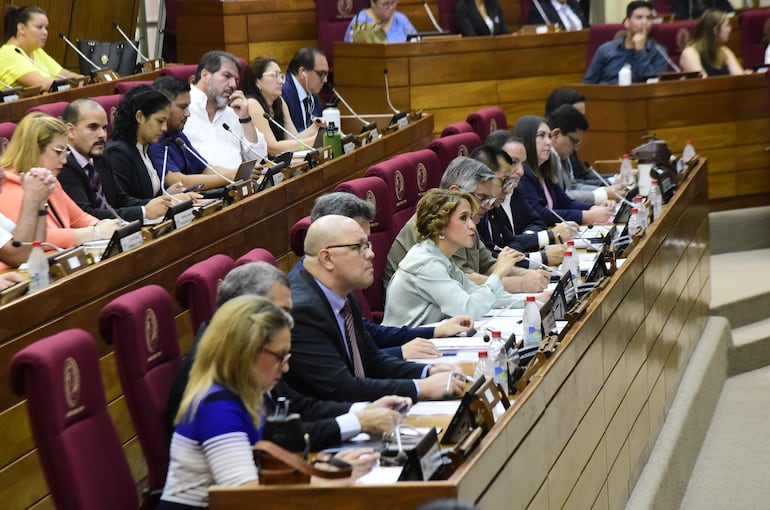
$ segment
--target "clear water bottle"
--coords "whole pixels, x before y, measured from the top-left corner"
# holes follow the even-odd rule
[[[638,211],[638,216],[639,224],[642,228],[646,228],[648,223],[647,218],[647,208],[645,204],[642,196],[638,195],[634,199],[633,203],[635,207]]]
[[[490,348],[492,355],[494,370],[494,379],[503,389],[506,394],[509,394],[508,379],[508,362],[503,340],[500,331],[492,331],[491,335]]]
[[[48,261],[42,249],[40,241],[34,241],[27,261],[27,268],[30,279],[29,290],[31,292],[41,289],[49,285],[50,281]]]
[[[478,361],[474,373],[474,379],[478,379],[482,375],[488,380],[494,379],[494,366],[492,360],[490,360],[488,350],[481,350],[478,354]]]
[[[631,214],[628,221],[628,231],[630,236],[641,236],[643,233],[643,229],[640,218],[640,213],[638,208],[635,207],[631,209]]]
[[[527,296],[522,320],[522,324],[524,333],[523,346],[525,349],[540,346],[542,338],[541,327],[541,321],[540,312],[535,301],[535,296]]]
[[[695,156],[696,152],[690,140],[689,139],[685,141],[685,145],[682,154],[682,159],[685,163],[689,163]]]
[[[568,271],[570,272],[572,281],[575,286],[579,285],[580,281],[579,256],[574,248],[567,247],[564,253],[562,264],[560,270],[564,275]]]
[[[618,85],[623,86],[631,85],[632,81],[632,69],[630,64],[625,64],[621,69],[618,74]]]
[[[633,168],[628,154],[623,154],[620,170],[621,185],[628,188],[633,187],[634,183]]]
[[[653,213],[653,221],[657,220],[660,216],[663,202],[662,198],[662,194],[657,179],[652,179],[651,183],[651,187],[649,192],[648,199],[652,205]]]

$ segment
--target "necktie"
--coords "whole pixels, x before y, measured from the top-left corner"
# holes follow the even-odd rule
[[[92,163],[88,162],[84,168],[86,169],[86,174],[90,184],[95,193],[96,197],[96,208],[101,209],[106,209],[106,205],[103,199],[103,193],[100,179],[99,175],[96,171]]]
[[[364,378],[364,371],[356,336],[353,318],[349,301],[347,299],[344,305],[340,312],[344,322],[346,340],[348,349],[354,368],[354,374],[356,378]]]
[[[305,126],[302,128],[304,129],[310,126],[311,124],[311,106],[310,96],[306,96],[303,101],[304,105],[305,115]]]
[[[561,17],[567,31],[577,30],[580,28],[575,25],[572,19],[570,9],[567,4],[562,4],[561,11]]]

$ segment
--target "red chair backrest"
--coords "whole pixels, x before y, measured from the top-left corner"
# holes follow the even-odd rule
[[[453,33],[457,33],[455,22],[455,7],[458,0],[439,0],[438,5],[438,10],[439,14],[438,19],[440,26],[445,30]]]
[[[697,20],[685,20],[666,23],[655,24],[651,30],[650,35],[657,42],[665,47],[668,54],[674,62],[678,63],[681,54],[688,42],[694,35],[697,24]],[[667,71],[674,71],[674,69],[668,68]]]
[[[37,105],[32,107],[28,109],[25,115],[34,112],[41,112],[51,116],[61,118],[63,112],[65,108],[69,103],[65,101],[61,101],[57,102],[54,102]]]
[[[177,301],[184,307],[189,307],[191,324],[193,331],[197,331],[201,323],[210,320],[216,310],[216,293],[220,282],[234,266],[233,258],[223,254],[217,254],[205,260],[192,265],[177,278],[175,290]]]
[[[429,149],[421,149],[421,150],[405,153],[402,156],[409,160],[414,167],[418,194],[418,199],[422,197],[428,190],[438,187],[444,172],[444,170],[436,153]]]
[[[125,81],[117,83],[114,89],[115,94],[124,94],[134,88],[141,85],[146,85],[151,86],[154,82],[150,80],[137,80],[135,81]]]
[[[472,127],[475,133],[478,134],[482,142],[493,131],[500,130],[504,130],[508,128],[507,120],[505,114],[501,108],[497,106],[484,108],[471,113],[466,120]]]
[[[764,63],[764,58],[767,42],[770,38],[770,9],[766,8],[765,9],[745,10],[741,12],[739,18],[741,37],[743,66],[747,68],[752,68]]]
[[[459,121],[450,124],[445,127],[441,132],[440,137],[443,137],[466,132],[473,132],[473,127],[466,121]]]
[[[116,112],[120,102],[123,96],[119,94],[112,94],[114,95],[94,96],[90,98],[100,104],[104,109],[107,115],[108,127],[108,132],[109,132],[113,123]]]
[[[278,268],[277,262],[272,253],[265,249],[261,248],[255,248],[243,255],[234,262],[236,267],[247,263],[260,261],[269,263]]]
[[[344,39],[345,32],[353,16],[363,9],[369,7],[369,0],[363,0],[341,1],[337,0],[315,0],[315,10],[316,28],[318,36],[318,47],[326,56],[330,67],[333,67],[333,43]]]
[[[443,172],[451,161],[458,156],[468,156],[477,147],[483,143],[480,137],[474,132],[468,132],[436,139],[431,142],[428,148],[437,154]]]
[[[10,141],[11,138],[16,128],[16,123],[12,122],[2,122],[0,125],[0,138],[4,138],[6,140]],[[0,154],[2,154],[4,148],[0,146]]]
[[[188,64],[186,65],[176,65],[164,67],[161,71],[160,75],[169,75],[186,82],[190,83],[194,76],[198,67],[197,64]]]
[[[16,353],[10,363],[10,382],[14,393],[27,398],[27,411],[38,454],[55,507],[62,509],[99,510],[107,508],[118,510],[137,510],[139,503],[133,479],[118,436],[106,406],[96,343],[88,332],[81,330],[67,330],[34,343]]]
[[[389,159],[368,168],[365,175],[378,177],[384,181],[389,191],[388,195],[392,212],[392,228],[395,232],[399,232],[401,228],[414,213],[418,198],[417,179],[415,169],[411,161],[401,155],[396,155]]]
[[[289,240],[289,245],[293,252],[299,257],[304,256],[304,241],[311,222],[310,216],[306,216],[297,221],[290,229]]]
[[[599,46],[606,42],[613,40],[621,34],[625,34],[625,26],[621,23],[610,23],[606,24],[592,24],[589,30],[588,39],[586,47],[586,55],[585,68],[588,69],[595,53]]]
[[[165,483],[169,460],[169,439],[164,416],[171,388],[181,361],[181,356],[171,298],[165,289],[157,285],[149,285],[125,294],[106,305],[100,313],[99,322],[100,333],[106,342],[114,346],[115,357],[123,390],[129,410],[148,467],[147,486],[151,491],[162,490]]]

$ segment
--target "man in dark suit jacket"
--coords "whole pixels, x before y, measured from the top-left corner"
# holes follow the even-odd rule
[[[116,181],[102,156],[106,142],[106,132],[107,120],[105,111],[99,103],[89,99],[78,99],[69,104],[63,112],[63,119],[67,124],[69,153],[67,160],[58,177],[63,189],[81,209],[100,219],[110,219],[114,217],[112,212],[102,203],[103,198],[125,221],[133,221],[138,219],[163,217],[171,200],[166,197],[160,197],[150,200],[129,196]],[[91,181],[90,172],[95,172],[98,177]],[[101,188],[102,198],[97,193],[97,188]]]
[[[590,26],[580,7],[577,0],[533,0],[528,16],[528,24],[558,24],[562,30],[581,30]]]
[[[367,237],[357,222],[350,218],[336,215],[327,215],[310,224],[304,244],[305,255],[304,268],[291,279],[293,307],[292,314],[296,323],[292,331],[291,366],[285,378],[292,387],[304,394],[326,399],[359,401],[375,399],[390,394],[426,399],[443,398],[446,394],[459,395],[464,389],[464,379],[453,376],[452,372],[461,370],[456,365],[442,364],[428,366],[407,362],[379,352],[363,326],[360,307],[352,291],[368,287],[373,281],[373,253]],[[346,302],[351,310],[346,314]]]
[[[326,57],[319,49],[312,47],[307,47],[299,50],[290,61],[286,78],[282,90],[282,99],[286,102],[294,126],[301,132],[312,124],[314,118],[321,118],[323,107],[319,94],[327,80],[329,73],[329,66]]]
[[[299,413],[303,422],[303,431],[309,434],[311,451],[315,451],[337,445],[363,431],[375,436],[391,431],[400,420],[400,414],[392,410],[406,401],[403,397],[387,396],[375,402],[336,402],[308,397],[296,391],[284,380],[280,380],[271,391],[265,393],[263,403],[265,416],[274,414],[278,399],[284,397],[288,402],[288,413]],[[229,272],[218,288],[216,298],[217,308],[229,300],[245,294],[256,294],[270,299],[277,305],[290,313],[292,305],[289,281],[281,270],[265,262],[258,262],[241,265]],[[192,346],[179,368],[170,392],[165,417],[170,437],[174,427],[173,423],[183,395],[195,357],[198,343],[209,323],[205,321],[199,329]]]

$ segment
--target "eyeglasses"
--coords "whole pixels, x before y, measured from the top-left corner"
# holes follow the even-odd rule
[[[574,147],[578,147],[582,141],[582,139],[580,139],[576,138],[571,135],[567,135],[567,136],[573,145]]]
[[[493,195],[489,196],[477,194],[478,193],[473,193],[474,196],[479,202],[480,207],[484,208],[491,207],[496,202],[497,197]]]
[[[328,78],[329,72],[328,70],[320,71],[313,69],[312,72],[316,73],[321,80],[324,80]]]
[[[373,249],[370,241],[365,241],[365,242],[353,244],[347,244],[327,246],[325,249],[340,248],[345,248],[354,249],[358,251],[358,253],[362,253],[364,251]]]
[[[69,156],[71,152],[67,147],[51,147],[51,149],[55,152],[58,157],[65,157],[65,158]]]
[[[280,364],[282,366],[286,365],[289,361],[291,357],[291,353],[281,354],[272,351],[265,348],[262,348],[261,350],[273,356]]]
[[[513,180],[510,178],[505,178],[501,179],[501,187],[503,191],[509,190],[514,187],[513,186]]]
[[[398,0],[394,0],[392,1],[388,1],[380,2],[379,5],[384,8],[387,9],[395,8],[398,4]]]
[[[271,72],[267,72],[263,73],[262,77],[270,76],[274,77],[277,81],[283,81],[285,80],[285,76],[282,72],[278,71],[275,71]]]

